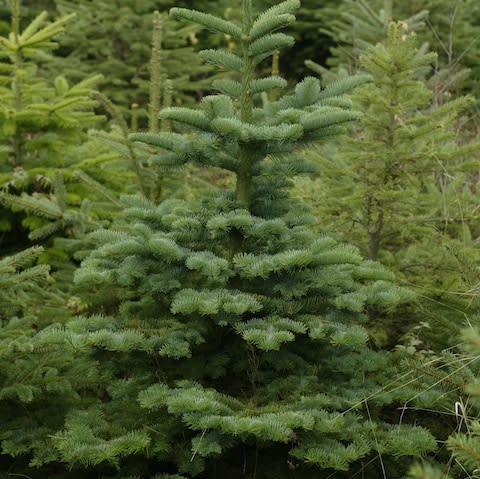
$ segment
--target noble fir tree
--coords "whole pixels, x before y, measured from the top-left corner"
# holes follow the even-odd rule
[[[97,246],[76,274],[76,283],[92,294],[90,303],[99,315],[74,319],[64,330],[70,343],[91,347],[93,357],[110,380],[97,392],[87,408],[70,412],[63,431],[53,437],[61,459],[78,471],[92,466],[105,477],[149,477],[164,473],[169,477],[305,477],[336,472],[342,478],[364,467],[376,476],[383,465],[399,475],[412,458],[437,448],[434,439],[425,428],[388,421],[390,406],[401,400],[403,391],[378,394],[397,372],[389,353],[369,349],[366,329],[367,311],[383,312],[411,299],[411,294],[391,284],[392,275],[376,263],[363,260],[356,249],[310,230],[311,215],[304,204],[288,195],[292,177],[312,170],[299,154],[300,146],[335,136],[358,117],[343,94],[368,78],[351,77],[322,89],[318,79],[307,77],[290,93],[262,106],[260,94],[287,86],[280,76],[256,77],[261,63],[279,49],[292,46],[294,39],[278,30],[292,25],[299,1],[288,0],[252,18],[252,0],[242,0],[242,25],[193,10],[172,8],[171,16],[204,24],[208,29],[228,34],[241,46],[237,51],[207,50],[200,53],[202,59],[233,72],[230,79],[217,80],[212,84],[220,93],[203,99],[197,110],[175,107],[162,110],[159,117],[188,132],[135,133],[131,139],[159,148],[157,163],[180,165],[189,162],[222,168],[235,175],[235,188],[207,194],[195,201],[168,199],[157,205],[138,195],[123,199],[130,204],[114,227],[93,232],[91,239]]]

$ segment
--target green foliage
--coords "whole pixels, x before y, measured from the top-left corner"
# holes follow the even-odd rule
[[[98,381],[92,368],[92,363],[68,342],[60,326],[71,313],[82,307],[78,298],[67,298],[51,286],[47,289],[49,266],[35,264],[42,250],[37,247],[0,260],[0,359],[2,366],[0,376],[0,418],[2,425],[0,436],[0,453],[2,457],[2,474],[8,471],[22,474],[28,472],[28,465],[36,467],[54,460],[58,456],[54,451],[51,437],[62,426],[66,412],[70,408],[81,403],[80,394]]]
[[[0,0],[0,422],[0,474],[39,479],[173,479],[231,477],[272,478],[465,479],[479,474],[478,261],[478,153],[473,98],[458,93],[477,90],[479,4],[474,0],[356,1],[267,0],[232,2],[189,1],[65,0]],[[454,346],[467,316],[469,324],[460,349]],[[304,58],[308,64],[322,79],[304,75]],[[63,17],[50,23],[44,10]],[[416,287],[417,296],[394,282]]]
[[[473,101],[471,97],[460,97],[440,105],[432,105],[433,93],[424,80],[423,72],[435,59],[435,55],[418,50],[415,37],[407,33],[403,23],[392,23],[385,43],[375,45],[359,58],[361,66],[372,78],[372,82],[357,89],[351,98],[355,109],[365,112],[354,135],[319,151],[307,151],[305,155],[319,163],[322,176],[312,183],[304,182],[307,193],[315,202],[323,231],[337,231],[339,239],[352,241],[372,260],[379,259],[399,273],[407,284],[416,286],[426,302],[423,310],[432,321],[439,321],[438,314],[451,317],[456,309],[466,310],[469,306],[469,301],[462,301],[457,293],[468,289],[468,284],[462,280],[453,250],[474,252],[469,238],[477,235],[475,201],[468,167],[477,161],[472,158],[478,150],[478,141],[464,143],[457,129],[462,113]],[[441,307],[433,315],[432,308],[434,303]],[[459,327],[453,321],[449,321],[449,328]],[[436,328],[436,341],[441,338]],[[440,313],[442,304],[447,308]],[[457,204],[453,198],[461,199]]]
[[[0,41],[2,48],[0,52],[4,74],[2,78],[2,108],[1,112],[2,126],[2,155],[1,160],[3,171],[18,167],[32,169],[37,165],[47,166],[60,164],[61,154],[65,155],[65,149],[72,144],[78,143],[81,137],[82,129],[99,121],[98,117],[91,111],[95,104],[89,97],[92,89],[101,79],[97,75],[71,87],[65,78],[60,76],[56,78],[54,84],[50,85],[37,76],[38,67],[33,60],[45,49],[50,49],[56,46],[52,38],[63,31],[63,26],[72,17],[64,17],[52,23],[46,23],[46,12],[41,14],[22,32],[18,31],[18,11],[14,16],[12,33],[9,38],[2,37]],[[0,178],[3,185],[10,177],[4,176]]]
[[[104,78],[102,82],[102,91],[120,110],[123,115],[130,117],[132,104],[137,104],[141,125],[145,126],[148,109],[150,82],[149,60],[151,55],[151,31],[154,11],[166,12],[174,4],[168,1],[146,0],[134,3],[123,0],[97,2],[90,0],[75,1],[59,0],[55,2],[59,11],[63,16],[74,12],[77,20],[70,27],[67,35],[62,42],[63,58],[58,58],[50,65],[51,69],[64,71],[67,76],[77,81],[93,74],[101,73]],[[173,100],[175,104],[189,102],[196,92],[207,87],[204,76],[210,69],[201,63],[193,48],[198,41],[196,35],[200,29],[190,25],[185,26],[161,14],[160,43],[162,50],[161,67],[159,80],[161,93],[165,90],[167,78],[175,83]]]
[[[479,91],[478,76],[478,53],[480,6],[475,0],[465,0],[452,2],[448,0],[417,0],[410,2],[390,0],[343,0],[340,6],[326,6],[320,9],[319,16],[323,26],[320,30],[335,42],[327,62],[338,74],[353,73],[357,71],[359,54],[366,48],[374,45],[384,37],[391,20],[402,21],[407,25],[410,32],[417,32],[420,44],[427,45],[439,55],[435,65],[435,71],[431,81],[434,87],[436,101],[442,103],[453,94],[472,93],[477,96]],[[317,64],[317,68],[327,79],[331,77],[333,72]]]
[[[479,399],[479,392],[478,369],[477,373],[467,386],[467,391],[470,396],[468,399],[471,404],[461,401],[455,404],[455,412],[458,418],[459,424],[457,431],[448,438],[447,445],[455,460],[466,473],[470,474],[474,477],[478,473],[480,462],[480,423],[478,409],[480,404]],[[463,346],[468,358],[468,363],[478,367],[478,350],[480,343],[480,334],[478,328],[471,328],[463,330]],[[478,272],[476,275],[478,279]]]
[[[427,463],[423,464],[417,464],[413,465],[409,471],[408,479],[449,479],[452,477],[447,473],[442,468],[433,466]]]
[[[98,230],[88,237],[95,247],[74,277],[81,291],[97,290],[89,299],[93,310],[106,316],[81,317],[66,324],[75,344],[88,346],[111,376],[98,395],[109,399],[93,402],[89,408],[70,413],[63,432],[55,437],[64,462],[75,465],[126,465],[135,475],[144,468],[189,475],[241,475],[243,470],[265,477],[275,470],[278,477],[289,476],[288,463],[298,470],[299,477],[311,477],[310,465],[323,472],[355,470],[362,459],[369,460],[379,453],[391,457],[393,471],[408,459],[436,449],[436,442],[426,429],[371,418],[365,398],[371,397],[371,406],[381,410],[404,393],[377,400],[374,395],[397,369],[389,353],[369,350],[365,324],[368,310],[375,310],[380,317],[412,299],[412,294],[391,284],[392,275],[375,262],[364,261],[356,249],[311,231],[311,214],[305,204],[289,195],[293,176],[313,171],[299,153],[299,147],[344,132],[358,115],[342,95],[370,78],[348,78],[322,89],[319,80],[308,76],[289,93],[269,102],[261,102],[262,93],[285,85],[279,78],[257,78],[260,63],[279,48],[293,44],[290,36],[272,31],[290,24],[299,3],[295,0],[285,1],[253,18],[251,0],[244,0],[242,25],[194,11],[174,7],[173,17],[194,20],[209,29],[226,33],[239,42],[236,52],[221,50],[202,53],[211,63],[233,66],[232,81],[213,84],[221,93],[204,98],[197,109],[173,107],[162,110],[159,117],[180,130],[132,134],[131,140],[159,149],[157,163],[181,165],[193,162],[200,168],[217,167],[235,176],[235,188],[207,192],[191,201],[170,198],[158,204],[136,195],[121,198],[128,206],[111,228]],[[128,403],[128,415],[118,414]],[[134,456],[143,458],[132,466]]]
[[[387,35],[389,22],[393,20],[403,20],[406,32],[415,32],[425,27],[425,22],[429,11],[416,6],[412,9],[409,5],[407,10],[411,13],[411,17],[402,16],[404,12],[398,13],[398,5],[394,0],[388,1],[344,0],[340,14],[338,14],[336,6],[328,6],[321,9],[320,15],[327,19],[323,32],[336,41],[331,50],[331,54],[327,61],[330,70],[310,60],[306,62],[307,66],[329,79],[338,75],[342,76],[358,72],[360,67],[359,58],[364,51],[382,41]]]
[[[20,309],[24,306],[22,302],[28,300],[28,295],[24,294],[36,281],[48,278],[49,267],[46,265],[41,265],[29,267],[39,255],[42,250],[39,248],[33,248],[11,257],[7,257],[0,260],[1,285],[0,294],[0,302],[2,314],[6,314],[9,311]]]
[[[329,56],[329,49],[332,45],[331,39],[322,31],[331,24],[332,19],[323,14],[321,9],[319,12],[319,2],[315,0],[303,0],[295,15],[297,19],[295,25],[295,29],[291,32],[295,39],[295,55],[282,54],[279,59],[280,69],[287,78],[301,78],[305,75],[304,61],[308,59],[313,59],[323,64]],[[272,0],[259,0],[255,2],[254,7],[260,11],[265,8],[269,7],[276,2]],[[321,8],[334,7],[339,3],[332,0],[324,0],[321,3]],[[341,14],[341,10],[337,15]]]
[[[57,46],[54,40],[64,29],[65,24],[71,20],[71,16],[49,23],[45,12],[40,13],[27,27],[20,31],[19,5],[15,2],[12,6],[12,30],[8,37],[0,37],[0,58],[2,75],[0,79],[0,96],[2,100],[0,110],[0,202],[11,210],[2,209],[2,231],[12,231],[12,238],[7,242],[23,241],[21,227],[32,231],[32,239],[42,238],[73,224],[74,219],[64,214],[68,203],[75,202],[74,197],[68,198],[63,185],[63,179],[58,172],[62,168],[64,177],[71,179],[72,175],[67,168],[80,163],[79,153],[81,142],[86,142],[86,128],[97,124],[103,119],[93,111],[96,103],[90,96],[100,79],[98,75],[71,86],[64,76],[58,76],[51,84],[42,75],[42,58],[53,48]],[[59,194],[54,198],[50,195],[56,190]],[[83,225],[76,223],[76,227],[82,229]],[[79,196],[83,193],[81,189],[76,191]],[[39,215],[53,222],[42,220]]]

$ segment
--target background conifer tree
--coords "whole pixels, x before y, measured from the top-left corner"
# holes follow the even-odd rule
[[[81,160],[78,150],[80,143],[86,139],[86,129],[102,120],[93,110],[96,103],[89,97],[101,77],[92,77],[71,86],[63,76],[57,76],[51,84],[41,75],[42,55],[56,46],[54,39],[61,33],[70,17],[64,17],[51,23],[47,22],[47,12],[41,12],[25,29],[20,29],[20,2],[14,1],[11,8],[12,29],[10,35],[0,38],[0,96],[2,101],[0,108],[0,180],[2,203],[8,207],[39,214],[26,216],[16,213],[10,213],[3,207],[0,230],[11,232],[7,245],[14,243],[21,244],[25,241],[23,229],[35,229],[45,225],[45,221],[40,219],[49,195],[54,191],[55,173],[62,169],[65,177],[71,178],[71,171],[67,168]],[[17,203],[15,198],[23,194],[39,196],[27,198],[30,208],[25,208],[20,198]]]
[[[457,130],[460,115],[474,100],[470,97],[461,97],[438,106],[432,105],[433,92],[426,84],[424,73],[435,60],[435,55],[418,50],[416,37],[405,30],[405,23],[392,23],[386,41],[371,48],[359,58],[361,67],[373,76],[373,83],[358,88],[352,96],[355,108],[365,111],[354,136],[320,151],[306,152],[307,157],[318,161],[323,175],[313,183],[303,182],[322,221],[320,230],[333,231],[343,240],[349,239],[373,260],[379,259],[399,273],[406,282],[417,287],[421,296],[427,298],[427,306],[416,311],[435,323],[435,336],[440,340],[438,325],[443,323],[457,332],[464,315],[456,316],[456,312],[475,305],[461,299],[461,292],[468,289],[454,256],[449,249],[456,248],[473,251],[473,240],[478,234],[475,194],[468,173],[469,168],[476,169],[478,142],[464,142]],[[442,315],[434,305],[445,304]]]
[[[327,35],[335,41],[330,50],[330,54],[325,65],[319,65],[318,62],[307,61],[307,65],[323,75],[327,81],[338,76],[357,73],[360,69],[359,58],[361,54],[371,47],[384,40],[388,31],[389,23],[393,20],[405,22],[407,31],[412,32],[423,29],[428,16],[428,10],[414,9],[410,7],[406,10],[400,8],[397,2],[393,0],[380,0],[372,2],[364,0],[344,0],[341,11],[337,12],[335,5],[322,7],[318,16],[323,16],[328,20],[322,30]]]
[[[403,470],[409,458],[435,449],[435,442],[425,428],[393,424],[381,417],[385,406],[401,398],[402,392],[376,397],[379,388],[396,371],[390,354],[367,348],[368,335],[362,326],[369,308],[381,312],[411,299],[411,293],[391,285],[392,275],[376,263],[362,260],[356,249],[312,232],[309,208],[289,195],[292,177],[312,170],[299,153],[297,147],[338,135],[358,115],[343,94],[368,79],[354,76],[321,89],[319,80],[308,76],[292,92],[262,106],[259,96],[269,90],[285,88],[287,82],[278,76],[256,77],[261,63],[279,49],[293,45],[293,38],[276,30],[292,25],[299,1],[287,0],[253,18],[251,0],[244,0],[241,25],[201,12],[179,8],[172,9],[171,16],[194,21],[231,36],[240,46],[235,52],[220,49],[201,51],[202,59],[232,71],[232,78],[216,80],[212,86],[221,93],[204,98],[198,109],[173,107],[162,110],[160,117],[190,132],[135,133],[131,139],[159,148],[158,162],[176,166],[194,160],[199,166],[220,167],[235,174],[235,188],[205,195],[196,201],[166,200],[158,206],[139,196],[124,199],[128,207],[113,227],[95,232],[90,236],[97,249],[83,262],[75,282],[87,290],[93,285],[104,298],[91,301],[94,310],[107,315],[81,318],[66,326],[73,341],[88,345],[111,379],[88,409],[71,412],[55,442],[63,460],[76,468],[98,465],[105,472],[109,464],[121,468],[121,473],[147,477],[160,473],[215,476],[288,477],[295,468],[297,477],[311,477],[312,471],[346,471],[381,454],[388,457],[393,472]],[[371,461],[372,475],[380,471],[380,463]]]
[[[120,108],[111,101],[102,93],[97,92],[94,96],[111,116],[111,131],[91,130],[91,135],[118,156],[117,167],[128,167],[134,175],[135,181],[133,185],[128,180],[125,190],[129,192],[137,191],[155,203],[170,195],[180,197],[191,194],[193,190],[207,185],[196,170],[181,167],[183,175],[171,176],[172,171],[178,173],[179,168],[173,164],[158,162],[160,155],[146,145],[134,144],[128,141],[128,137],[131,132],[138,130],[141,116],[145,114],[137,103],[132,107],[130,126],[128,122],[128,116],[123,114]],[[172,106],[174,93],[177,82],[170,79],[165,75],[165,51],[163,47],[163,40],[165,19],[157,10],[153,16],[151,48],[149,91],[147,105],[148,131],[154,133],[171,130],[171,123],[167,120],[160,120],[158,116],[160,108]],[[187,177],[191,184],[187,186]]]

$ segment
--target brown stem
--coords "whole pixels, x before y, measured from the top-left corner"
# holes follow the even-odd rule
[[[377,261],[381,242],[381,237],[378,231],[373,233],[369,234],[368,255],[368,259],[373,261]]]

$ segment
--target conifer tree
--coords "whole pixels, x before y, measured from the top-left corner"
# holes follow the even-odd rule
[[[71,86],[64,76],[58,76],[50,83],[45,71],[58,37],[74,14],[62,18],[50,24],[44,11],[20,32],[20,2],[13,2],[10,11],[12,19],[11,33],[2,38],[4,67],[3,88],[0,92],[4,101],[0,137],[0,201],[3,206],[1,210],[0,230],[10,233],[2,237],[1,246],[7,250],[20,250],[22,245],[40,241],[47,246],[40,259],[50,264],[54,270],[53,274],[66,290],[71,286],[72,258],[81,259],[85,253],[81,238],[89,231],[105,225],[122,205],[118,197],[134,175],[137,164],[129,158],[129,169],[124,169],[123,158],[103,142],[87,133],[87,128],[103,124],[104,117],[94,111],[99,105],[101,96],[95,89],[101,79],[99,74]],[[127,147],[121,145],[122,152]]]
[[[138,104],[132,108],[131,124],[128,125],[126,115],[122,114],[121,108],[117,106],[102,93],[97,92],[93,95],[110,115],[112,119],[111,131],[91,130],[91,135],[117,154],[120,161],[129,163],[135,179],[135,184],[131,190],[137,191],[155,203],[172,193],[177,197],[187,194],[188,189],[185,184],[185,177],[192,179],[191,171],[183,168],[183,175],[177,175],[176,179],[172,179],[172,171],[179,172],[175,165],[157,164],[158,153],[144,144],[134,144],[128,141],[129,134],[139,129],[139,118],[141,112]],[[153,17],[150,68],[150,73],[148,102],[148,131],[155,134],[160,130],[168,132],[171,128],[170,122],[158,118],[159,110],[163,107],[172,107],[174,91],[174,82],[165,76],[165,51],[162,44],[165,20],[159,12],[155,11]],[[196,182],[195,186],[200,187],[202,180]]]
[[[40,59],[56,46],[55,38],[64,30],[64,26],[72,17],[64,17],[51,23],[47,22],[47,12],[41,12],[24,30],[20,29],[20,6],[18,1],[14,1],[11,8],[12,26],[10,35],[0,38],[0,174],[1,200],[10,210],[2,208],[0,231],[12,231],[11,239],[13,243],[23,242],[20,220],[27,229],[35,229],[46,224],[38,218],[42,213],[42,201],[47,201],[54,188],[56,172],[62,169],[65,176],[72,176],[67,167],[80,162],[77,148],[86,138],[86,129],[99,123],[103,119],[93,111],[97,103],[89,97],[101,77],[92,77],[71,86],[64,76],[57,76],[51,85],[40,73],[42,63]],[[24,211],[22,199],[15,199],[22,194],[38,196],[37,215],[29,215],[25,218],[12,211],[12,207]],[[25,199],[35,204],[35,197]],[[100,164],[100,156],[95,165]]]
[[[80,126],[93,125],[100,120],[91,110],[95,104],[88,96],[100,78],[94,77],[71,87],[63,76],[57,77],[53,85],[49,85],[36,73],[39,67],[33,59],[41,57],[44,51],[57,47],[54,38],[64,30],[64,24],[72,18],[64,17],[52,23],[46,23],[47,15],[44,11],[24,30],[20,31],[19,2],[15,1],[12,4],[12,30],[9,37],[1,37],[2,83],[2,167],[31,169],[40,164],[46,167],[60,163],[58,158],[72,140],[76,142],[81,131]],[[6,182],[7,177],[1,177],[2,184]]]
[[[365,112],[353,137],[345,137],[336,145],[331,144],[328,150],[306,152],[308,157],[317,161],[323,173],[319,179],[306,187],[322,221],[321,230],[335,231],[339,239],[349,239],[373,260],[379,259],[399,273],[405,281],[418,287],[421,295],[428,298],[425,309],[421,309],[423,318],[439,323],[449,316],[448,326],[457,331],[462,319],[455,313],[468,307],[468,301],[463,301],[458,293],[466,289],[455,259],[448,248],[472,249],[472,241],[478,234],[474,194],[465,171],[475,166],[478,141],[464,143],[458,133],[457,126],[461,113],[474,101],[471,97],[460,97],[438,106],[432,106],[433,93],[424,80],[424,73],[435,60],[435,55],[418,50],[415,36],[407,32],[404,23],[391,23],[386,41],[371,48],[359,58],[364,71],[372,75],[373,83],[357,89],[352,96],[355,108]],[[434,304],[449,303],[440,315]],[[435,329],[437,344],[442,344],[439,330]]]
[[[0,209],[1,230],[10,232],[2,236],[1,253],[10,248],[18,251],[24,242],[22,227],[30,229],[30,240],[35,242],[59,232],[77,236],[104,224],[79,206],[84,190],[78,187],[67,195],[63,176],[72,181],[72,171],[67,168],[73,163],[90,171],[93,165],[81,142],[86,140],[86,127],[97,125],[101,119],[93,110],[96,102],[89,97],[100,77],[88,79],[71,87],[61,75],[51,85],[42,75],[42,62],[55,45],[54,39],[63,29],[68,17],[48,24],[45,12],[41,13],[24,29],[20,29],[20,4],[14,1],[11,6],[12,27],[10,34],[0,38],[0,201],[5,206]],[[36,247],[0,260],[0,398],[2,429],[0,433],[0,476],[11,474],[27,474],[56,459],[51,437],[64,423],[66,411],[82,404],[81,397],[91,386],[99,383],[94,366],[70,342],[66,342],[62,327],[68,317],[81,310],[82,304],[77,298],[67,295],[57,288],[69,289],[71,279],[53,286],[53,277],[46,278],[49,267],[43,265],[31,266],[41,259],[44,263],[47,256],[55,267],[65,270],[69,258],[61,251]],[[40,477],[52,477],[56,469],[46,465]],[[108,159],[97,148],[95,166]]]
[[[415,36],[408,34],[403,23],[392,23],[385,44],[380,43],[359,57],[364,71],[372,75],[374,82],[356,90],[352,98],[357,109],[366,111],[360,122],[360,128],[352,139],[341,143],[337,156],[327,159],[324,163],[329,169],[325,179],[331,186],[332,190],[324,193],[320,201],[327,201],[338,217],[335,222],[353,223],[352,237],[357,238],[357,228],[363,242],[362,246],[370,259],[376,260],[382,247],[398,240],[400,231],[405,234],[413,228],[406,228],[415,204],[425,205],[425,201],[418,201],[423,188],[428,193],[428,179],[432,172],[439,169],[438,161],[447,168],[456,166],[476,149],[476,143],[461,146],[456,144],[455,123],[461,113],[472,101],[472,97],[463,97],[450,102],[437,109],[431,109],[432,93],[423,80],[422,70],[435,61],[435,54],[418,51]],[[342,177],[348,182],[336,182],[337,175],[343,173]],[[341,190],[338,195],[331,194],[335,186]]]
[[[167,200],[158,205],[138,196],[123,199],[130,204],[113,227],[92,233],[91,240],[97,246],[76,274],[76,284],[90,291],[93,285],[102,298],[90,302],[103,316],[81,318],[67,326],[66,332],[75,343],[87,344],[111,380],[88,409],[72,412],[55,442],[63,460],[75,468],[100,466],[107,476],[174,477],[289,477],[294,469],[296,478],[352,470],[369,461],[372,475],[380,472],[377,454],[388,457],[393,471],[405,469],[409,458],[436,449],[433,437],[422,427],[387,422],[381,411],[402,396],[400,392],[377,397],[376,392],[396,372],[389,353],[368,349],[368,335],[362,325],[370,308],[382,312],[412,299],[410,293],[391,284],[392,275],[376,263],[362,260],[356,249],[312,232],[309,208],[288,194],[292,177],[312,170],[298,153],[298,147],[337,135],[358,116],[343,94],[368,79],[354,76],[321,89],[319,80],[308,76],[290,93],[262,106],[259,96],[271,89],[284,89],[287,82],[278,76],[256,77],[261,63],[279,49],[292,46],[293,38],[276,30],[292,25],[299,0],[281,2],[253,18],[251,0],[243,0],[241,25],[195,10],[173,8],[170,15],[205,25],[210,30],[228,34],[241,46],[234,52],[222,49],[201,51],[202,59],[232,71],[232,78],[217,80],[212,84],[220,93],[203,99],[198,109],[173,107],[161,110],[160,117],[189,131],[133,134],[132,139],[159,148],[158,162],[173,166],[189,162],[222,168],[235,174],[235,188],[205,195],[195,201]],[[118,474],[105,468],[109,465],[121,468]]]

